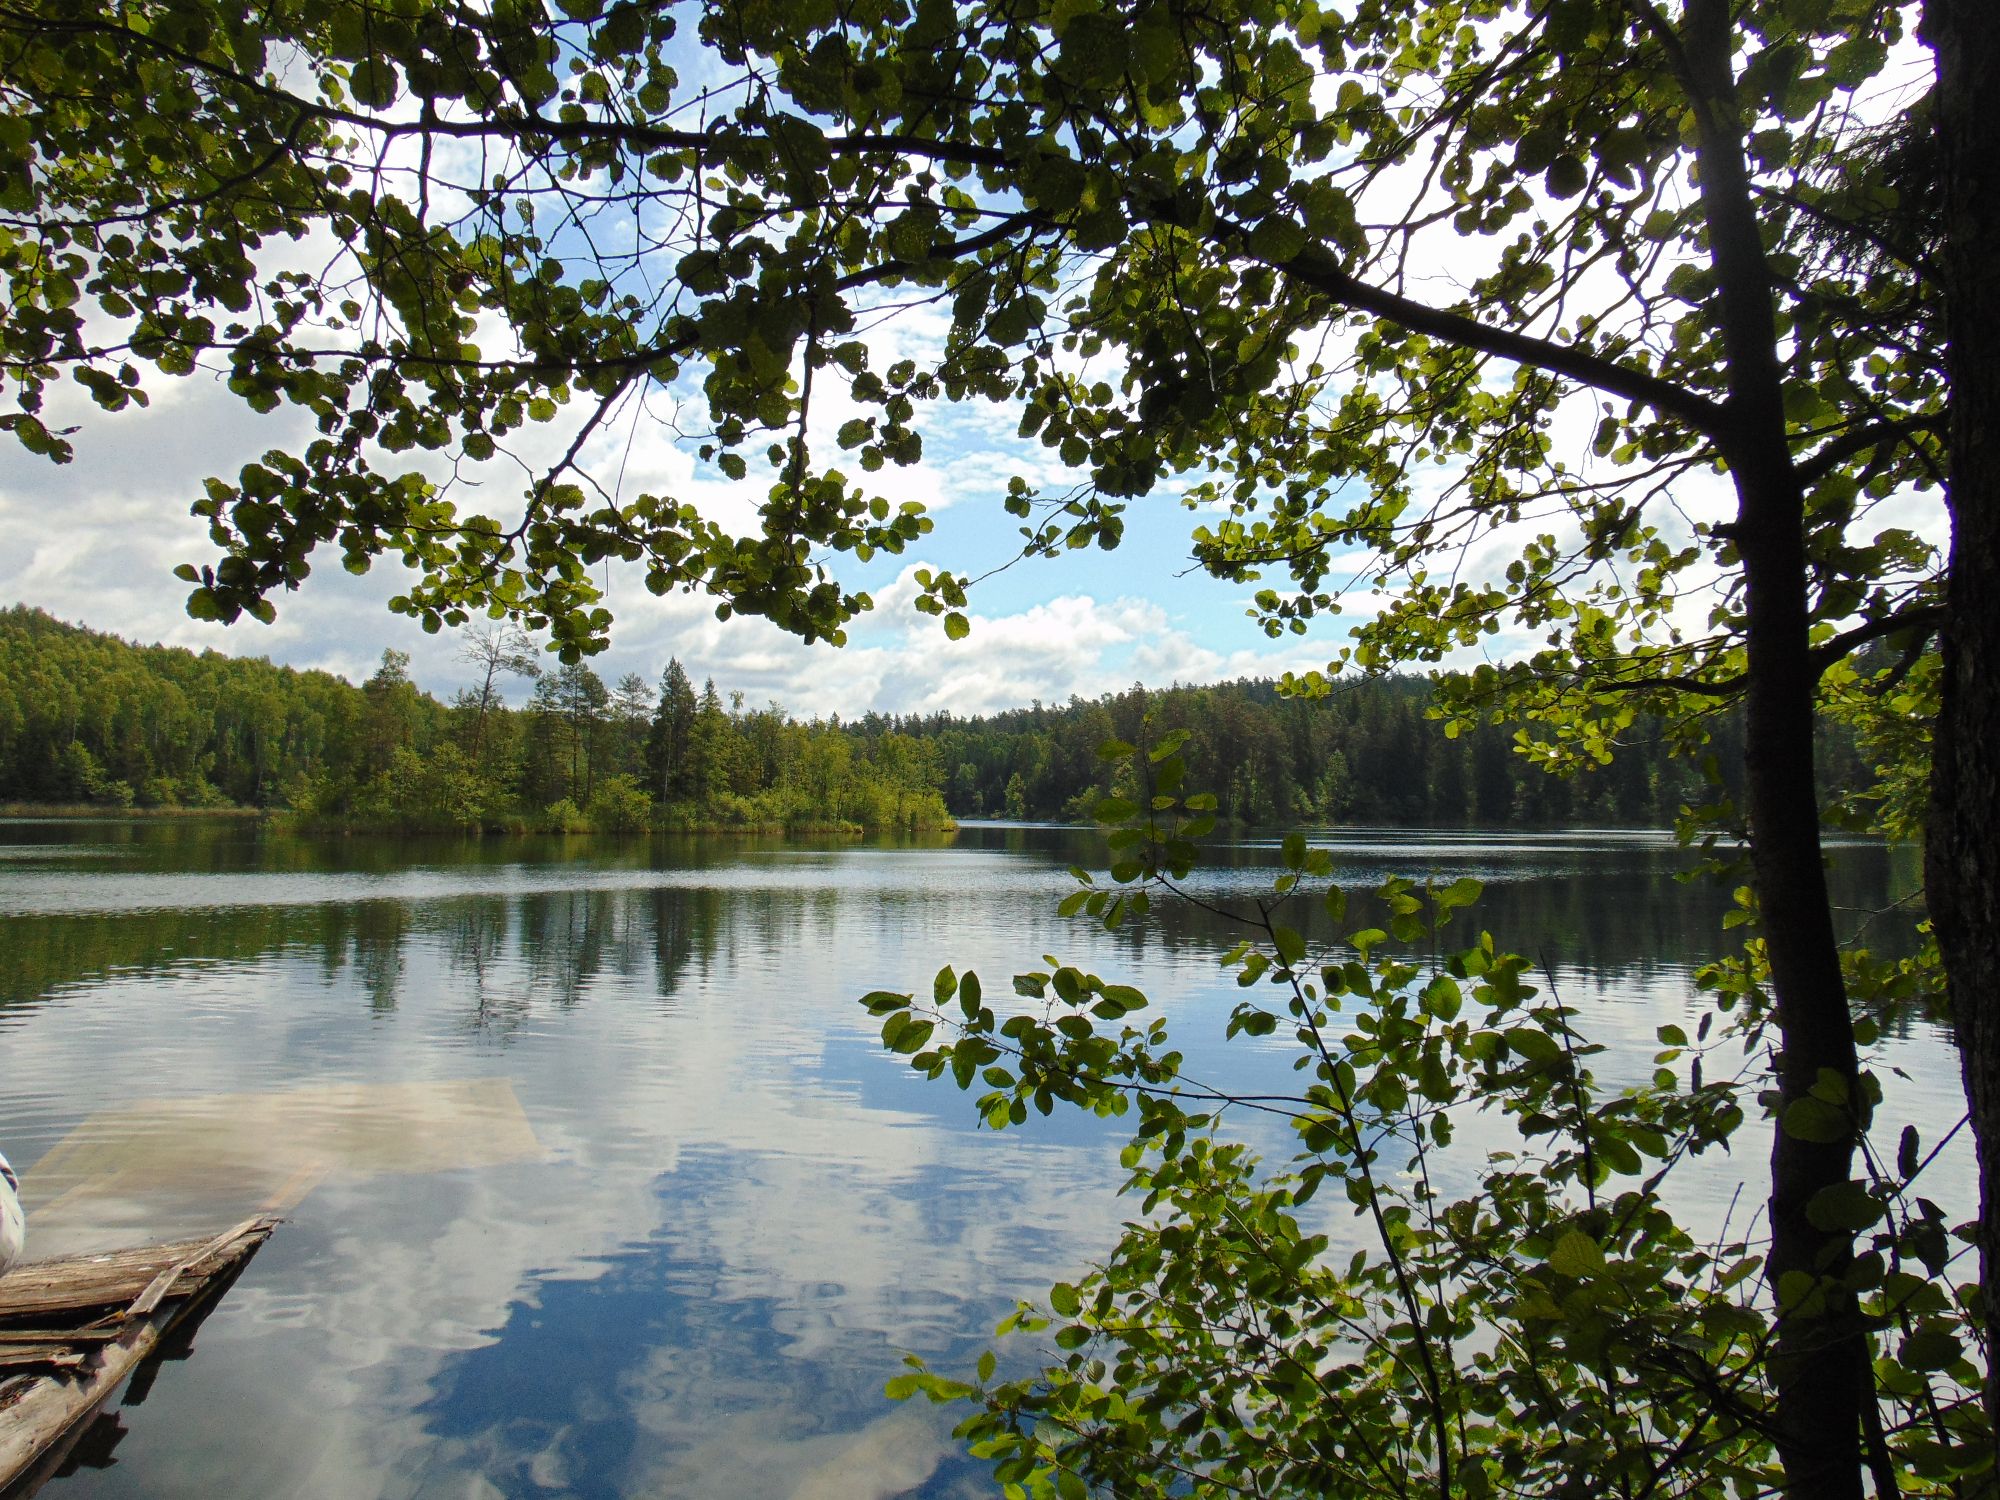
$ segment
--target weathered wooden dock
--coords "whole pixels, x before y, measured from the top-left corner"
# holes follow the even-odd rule
[[[210,1238],[23,1264],[0,1278],[0,1500],[23,1500],[56,1472],[98,1408],[153,1355],[170,1332],[202,1317],[280,1221],[262,1214]]]

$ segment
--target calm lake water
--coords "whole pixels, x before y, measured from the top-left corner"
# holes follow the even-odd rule
[[[290,1216],[200,1331],[194,1352],[91,1436],[84,1467],[43,1493],[82,1497],[731,1496],[857,1500],[991,1494],[933,1409],[889,1406],[879,1392],[910,1350],[949,1370],[969,1367],[1012,1302],[1078,1273],[1134,1207],[1116,1199],[1118,1126],[1060,1115],[999,1136],[975,1128],[969,1099],[885,1056],[857,997],[874,987],[919,988],[944,961],[979,970],[991,995],[1048,952],[1142,987],[1173,1020],[1192,1075],[1226,1085],[1290,1077],[1280,1043],[1218,1045],[1237,987],[1215,964],[1228,941],[1215,919],[1173,904],[1116,935],[1054,918],[1071,861],[1098,862],[1095,838],[1069,830],[974,825],[931,845],[278,839],[243,825],[0,823],[0,1143],[25,1174],[33,1248],[48,1253],[211,1231],[269,1202]],[[1390,873],[1488,881],[1474,919],[1523,952],[1546,954],[1568,1000],[1587,1009],[1607,1077],[1648,1067],[1655,1026],[1695,1015],[1691,966],[1715,952],[1727,892],[1671,879],[1688,858],[1657,834],[1332,832],[1342,883],[1362,887]],[[1934,1028],[1916,1024],[1884,1046],[1897,1110],[1935,1141],[1959,1116],[1955,1058]],[[1917,883],[1911,851],[1859,845],[1837,852],[1838,897],[1851,932]],[[1274,848],[1252,839],[1224,847],[1198,882],[1210,896],[1248,895],[1268,883]],[[1687,1190],[1718,1213],[1736,1184],[1726,1168]],[[1956,1151],[1939,1164],[1941,1200],[1969,1173]],[[1757,1126],[1737,1160],[1754,1185],[1765,1143]]]

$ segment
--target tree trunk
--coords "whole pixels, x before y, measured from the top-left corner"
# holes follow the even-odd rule
[[[1943,960],[1979,1163],[1981,1276],[1989,1354],[2000,1354],[2000,850],[1992,828],[2000,807],[2000,573],[2000,247],[2000,113],[1991,93],[2000,72],[2000,12],[1991,0],[1926,0],[1923,33],[1935,52],[1943,198],[1942,239],[1950,385],[1949,502],[1952,526],[1942,704],[1936,731],[1926,861],[1927,897]],[[2000,1428],[2000,1382],[1989,1359],[1987,1411]]]
[[[1804,491],[1791,461],[1770,272],[1749,188],[1742,112],[1731,71],[1731,24],[1725,0],[1690,0],[1683,14],[1686,81],[1697,120],[1699,176],[1727,356],[1730,427],[1723,444],[1739,500],[1733,537],[1743,564],[1746,655],[1745,785],[1754,875],[1779,1041],[1779,1119],[1772,1149],[1768,1281],[1778,1304],[1776,1346],[1768,1370],[1777,1395],[1777,1440],[1788,1495],[1797,1500],[1859,1500],[1866,1347],[1853,1295],[1836,1284],[1852,1257],[1852,1236],[1814,1225],[1808,1209],[1819,1192],[1850,1180],[1855,1125],[1800,1134],[1785,1126],[1785,1110],[1814,1091],[1849,1109],[1859,1100],[1857,1054],[1825,879],[1814,773],[1814,671],[1810,651]]]
[[[1861,1423],[1868,1363],[1854,1296],[1833,1284],[1852,1260],[1851,1236],[1814,1225],[1808,1209],[1819,1192],[1849,1180],[1855,1139],[1852,1124],[1831,1140],[1808,1139],[1785,1127],[1784,1112],[1793,1103],[1829,1086],[1850,1108],[1859,1101],[1857,1054],[1826,887],[1813,770],[1813,689],[1815,678],[1809,659],[1802,527],[1782,502],[1782,481],[1766,494],[1748,477],[1739,477],[1740,521],[1749,621],[1745,740],[1746,788],[1756,889],[1780,1039],[1778,1121],[1772,1146],[1768,1282],[1781,1307],[1771,1377],[1777,1392],[1778,1441],[1788,1495],[1816,1500],[1861,1496]],[[1810,1291],[1823,1301],[1786,1308]]]

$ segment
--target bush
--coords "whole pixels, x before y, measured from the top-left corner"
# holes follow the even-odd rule
[[[544,809],[540,822],[540,830],[549,833],[579,833],[589,831],[589,824],[583,812],[566,796],[550,804]]]
[[[137,799],[139,805],[146,807],[169,807],[178,805],[179,793],[177,785],[171,777],[155,775],[145,779],[138,788]]]
[[[1780,1315],[1755,1228],[1710,1239],[1677,1220],[1666,1186],[1675,1172],[1734,1174],[1726,1158],[1763,1080],[1728,1064],[1757,1036],[1755,1006],[1721,1005],[1692,1030],[1663,1024],[1651,1079],[1619,1090],[1596,1079],[1583,1017],[1484,932],[1446,946],[1441,930],[1480,890],[1469,878],[1438,888],[1392,878],[1375,893],[1382,922],[1314,943],[1296,904],[1313,900],[1336,925],[1348,911],[1328,854],[1293,833],[1269,888],[1230,907],[1243,938],[1223,959],[1243,989],[1227,1032],[1293,1050],[1297,1084],[1244,1096],[1184,1076],[1165,1021],[1136,1019],[1149,1005],[1140,991],[1050,958],[991,1000],[976,974],[944,968],[922,996],[878,990],[862,1001],[916,1072],[976,1092],[981,1120],[997,1130],[1065,1105],[1137,1122],[1122,1159],[1141,1207],[1101,1265],[1005,1319],[1000,1332],[1042,1332],[1056,1356],[1025,1378],[998,1380],[991,1350],[968,1381],[935,1374],[914,1357],[888,1391],[973,1406],[959,1429],[1010,1495],[1066,1500],[1102,1493],[1126,1500],[1290,1500],[1767,1494],[1782,1486],[1770,1351]],[[1867,1329],[1879,1494],[1990,1495],[1994,1440],[1979,1403],[1986,1357],[1939,1210],[1920,1194],[1931,1158],[1911,1126],[1896,1149],[1865,1152],[1865,1176],[1823,1191],[1812,1206],[1864,1235],[1856,1261],[1784,1283],[1784,1316],[1821,1334],[1838,1285],[1853,1286]],[[1081,870],[1059,914],[1110,929],[1146,913],[1156,892],[1180,900],[1217,799],[1176,796],[1183,767],[1167,754],[1138,799],[1105,802],[1116,862],[1107,881]],[[1248,1111],[1287,1118],[1299,1148],[1288,1163],[1266,1166],[1229,1135],[1230,1121]],[[1786,1130],[1820,1130],[1833,1105],[1787,1111]]]
[[[653,799],[636,778],[628,775],[615,775],[605,779],[591,796],[586,815],[588,824],[597,831],[628,832],[644,830],[651,824]]]

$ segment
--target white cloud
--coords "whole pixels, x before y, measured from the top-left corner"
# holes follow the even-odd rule
[[[37,605],[64,619],[134,638],[325,669],[359,680],[373,670],[384,646],[409,651],[418,682],[444,695],[468,679],[451,634],[431,638],[386,603],[409,582],[399,562],[385,558],[367,576],[349,576],[325,555],[300,593],[277,595],[278,619],[271,627],[246,620],[228,627],[188,619],[172,566],[212,555],[204,524],[187,513],[205,474],[231,474],[248,456],[303,441],[305,426],[294,417],[259,418],[209,377],[166,383],[152,409],[111,418],[72,411],[67,419],[89,421],[74,463],[59,467],[0,451],[0,533],[21,541],[0,553],[0,599]],[[808,714],[948,709],[971,713],[1114,690],[1140,676],[1194,678],[1278,669],[1259,654],[1206,645],[1211,626],[1174,620],[1165,605],[1141,595],[1070,592],[1013,612],[977,613],[969,640],[949,643],[935,620],[914,614],[913,563],[874,594],[878,608],[854,622],[848,648],[810,647],[755,617],[717,621],[712,600],[701,594],[650,595],[635,568],[613,565],[602,573],[616,621],[612,651],[593,665],[610,679],[632,670],[653,678],[672,654],[697,678]],[[754,526],[756,479],[734,485],[702,467],[672,434],[657,390],[594,441],[585,457],[606,484],[670,494],[733,526]],[[966,497],[990,500],[1015,468],[1051,486],[1063,477],[1037,450],[984,446],[874,477],[892,501],[914,497],[936,508]],[[486,466],[488,490],[458,493],[460,504],[496,504],[503,489],[497,464]],[[534,429],[521,456],[532,461],[556,441],[553,429]],[[1285,664],[1325,656],[1317,650],[1285,654]]]

